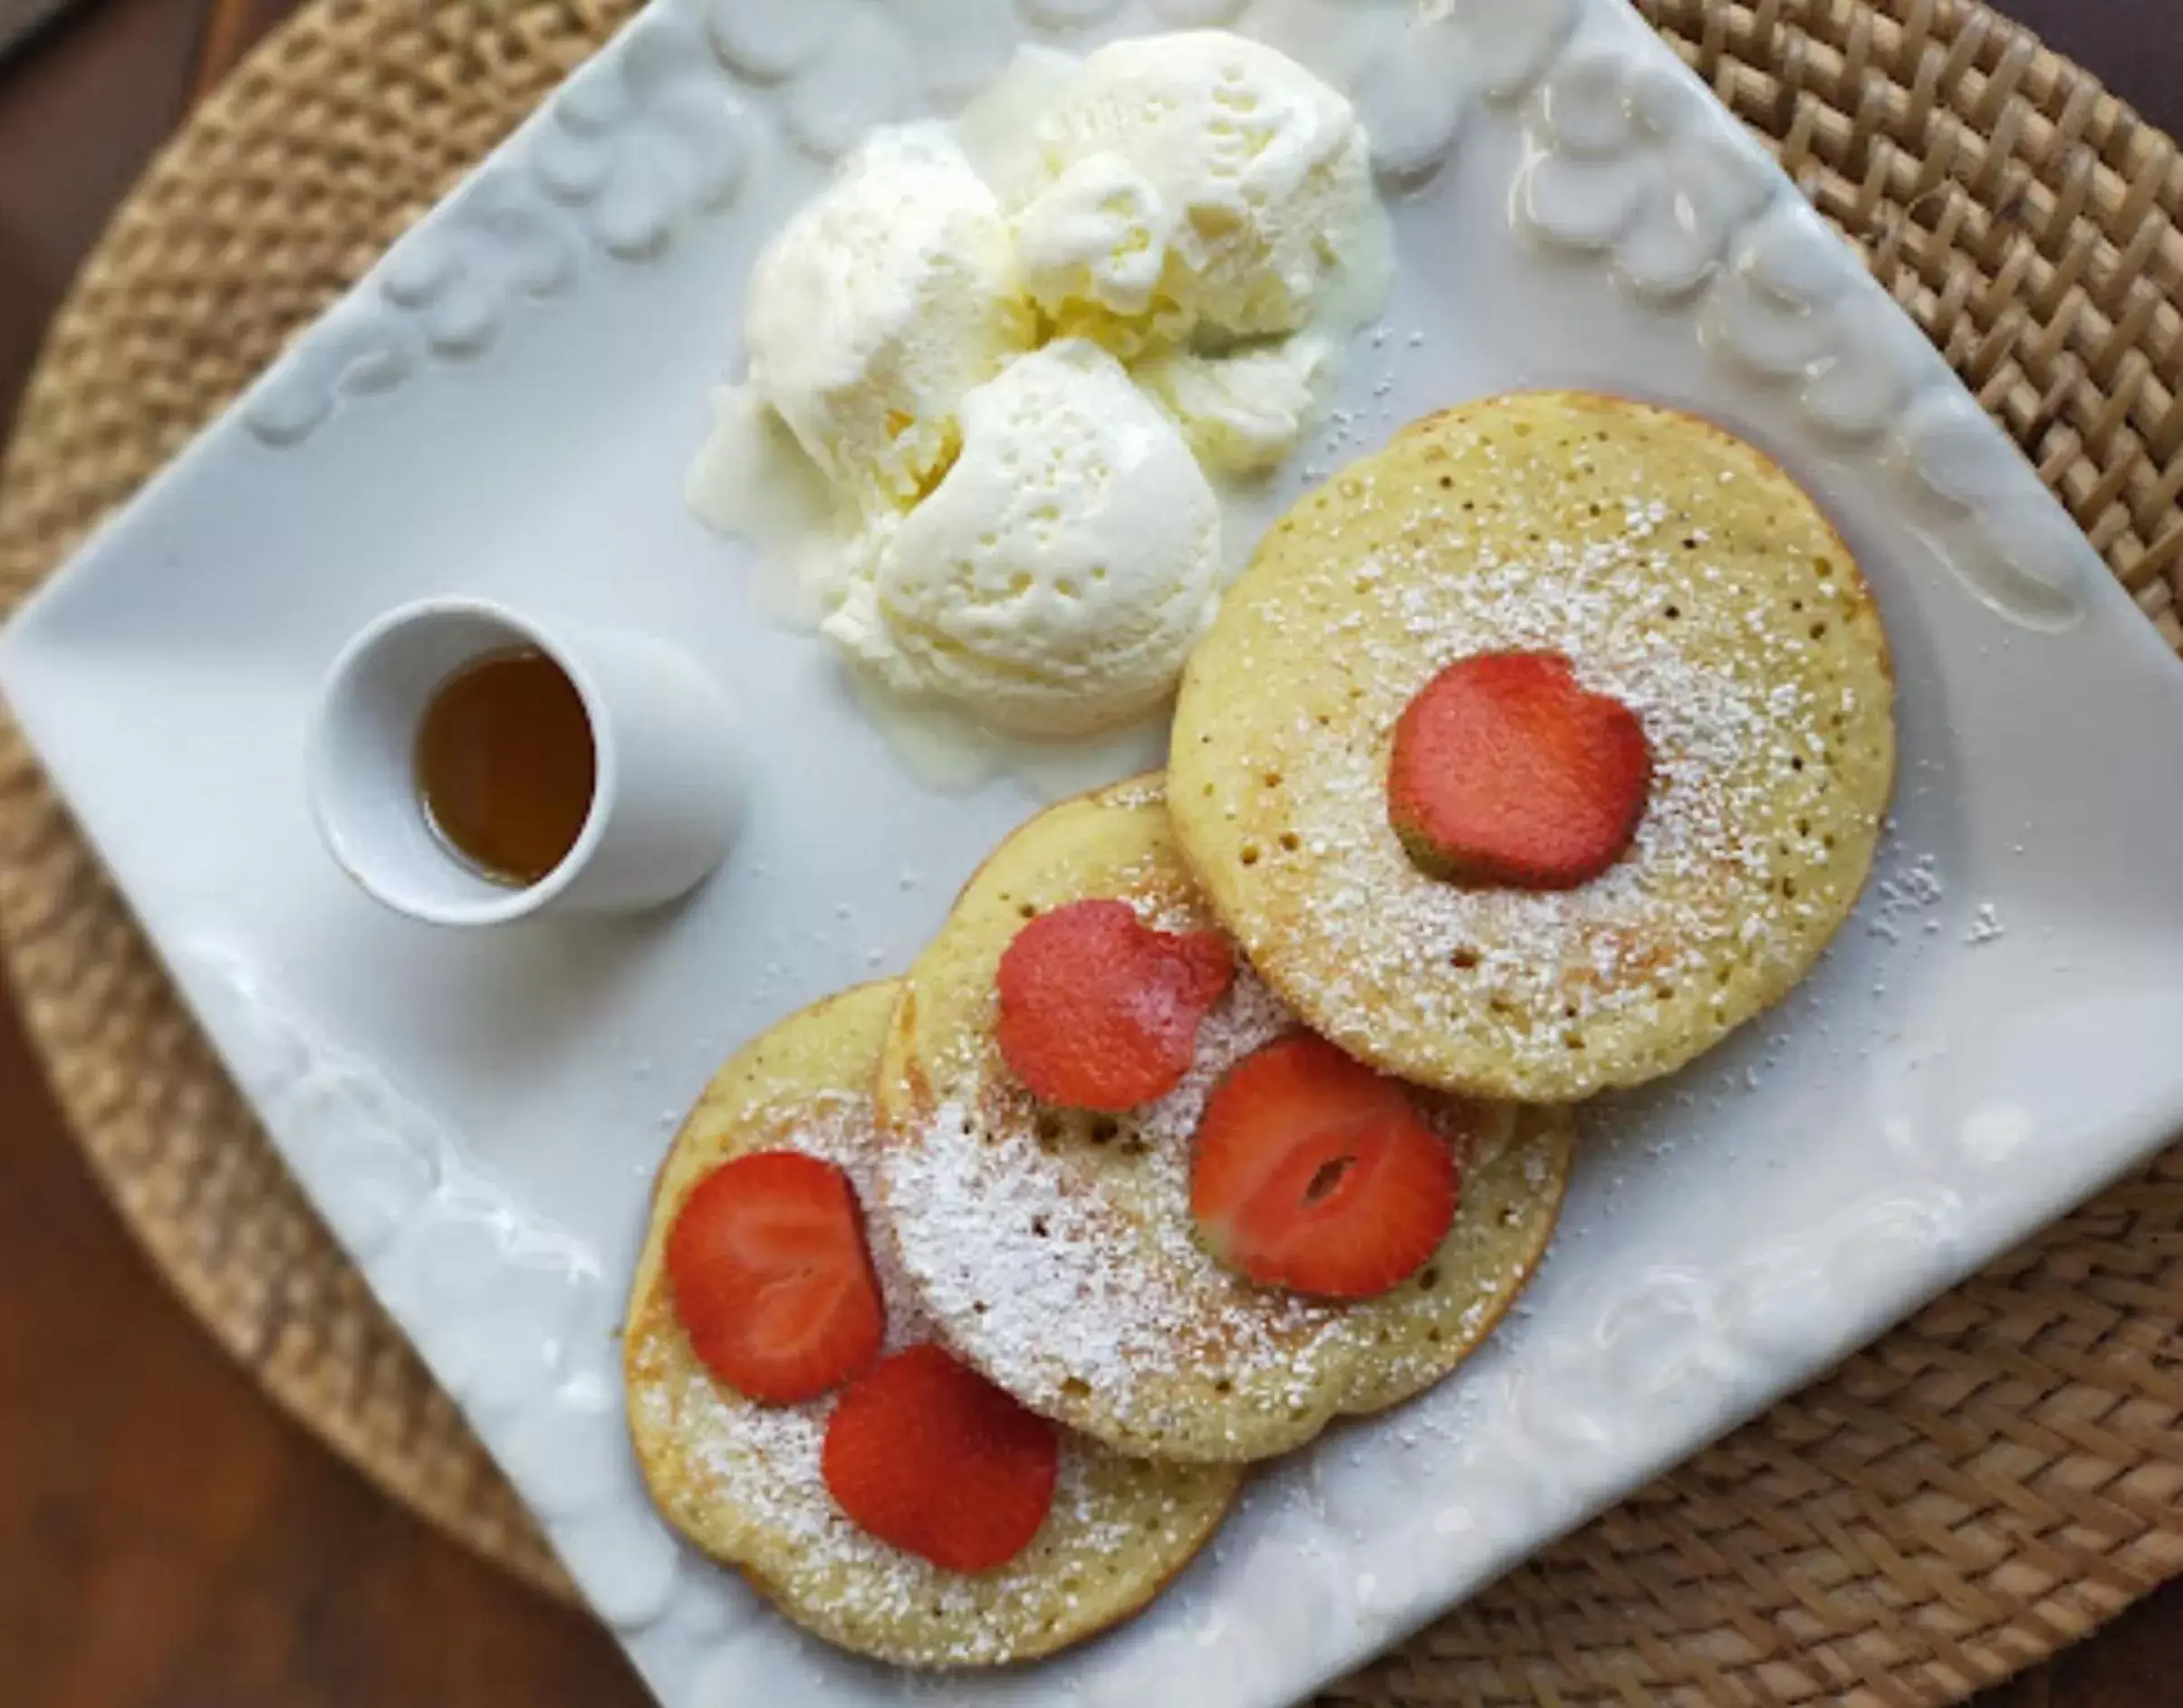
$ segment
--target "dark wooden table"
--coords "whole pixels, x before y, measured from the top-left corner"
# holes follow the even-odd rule
[[[274,1410],[166,1292],[84,1171],[9,1005],[0,1005],[0,1695],[3,1708],[638,1708],[645,1697],[605,1635],[581,1617],[545,1604],[401,1513]],[[74,266],[150,151],[205,89],[296,0],[88,0],[0,68],[0,427],[5,425],[43,327]],[[2172,1708],[2183,1700],[2183,1583],[2044,1668],[1980,1697],[1977,1708]],[[2183,133],[2183,0],[2014,0],[2013,9],[2172,132]]]

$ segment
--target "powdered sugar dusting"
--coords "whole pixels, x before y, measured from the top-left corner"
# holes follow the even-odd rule
[[[1251,1285],[1217,1265],[1191,1238],[1188,1145],[1211,1089],[1239,1060],[1296,1026],[1293,1017],[1256,976],[1245,968],[1201,1026],[1195,1065],[1177,1089],[1115,1125],[1105,1142],[1042,1142],[1033,1107],[1000,1070],[967,1074],[912,1143],[896,1146],[884,1160],[889,1207],[905,1263],[946,1327],[950,1343],[1035,1406],[1068,1415],[1092,1411],[1136,1440],[1158,1442],[1211,1413],[1245,1417],[1323,1417],[1342,1397],[1342,1309]]]
[[[1385,1039],[1391,1024],[1423,1041],[1457,1034],[1508,1067],[1515,1083],[1548,1095],[1648,1032],[1702,1032],[1708,1020],[1748,1013],[1747,988],[1777,988],[1804,964],[1845,908],[1861,868],[1844,885],[1834,847],[1870,837],[1837,778],[1838,744],[1872,721],[1859,697],[1866,652],[1842,634],[1865,618],[1852,571],[1773,536],[1730,550],[1654,496],[1623,495],[1577,446],[1563,485],[1528,453],[1504,459],[1493,439],[1451,437],[1418,451],[1427,467],[1474,463],[1460,490],[1482,497],[1388,498],[1369,468],[1343,478],[1339,494],[1375,547],[1334,552],[1252,609],[1223,679],[1292,680],[1300,658],[1326,658],[1284,725],[1262,710],[1256,744],[1218,753],[1224,772],[1268,777],[1264,804],[1243,803],[1255,827],[1282,813],[1283,837],[1244,846],[1245,891],[1283,886],[1284,858],[1304,862],[1265,947],[1279,982],[1337,1037]],[[1412,865],[1387,819],[1385,734],[1434,669],[1468,654],[1550,650],[1568,657],[1582,686],[1618,698],[1640,717],[1654,756],[1654,783],[1631,849],[1606,875],[1569,892],[1464,888],[1431,879]],[[1748,573],[1763,550],[1773,578]]]
[[[1246,967],[1239,970],[1226,995],[1201,1023],[1195,1058],[1188,1073],[1173,1090],[1144,1109],[1137,1121],[1139,1137],[1165,1171],[1171,1167],[1187,1212],[1188,1200],[1188,1151],[1212,1091],[1236,1063],[1299,1026],[1294,1015],[1255,973]]]
[[[858,1528],[832,1502],[823,1480],[821,1457],[835,1395],[797,1406],[767,1407],[716,1385],[693,1360],[679,1385],[637,1384],[630,1392],[640,1426],[678,1435],[716,1492],[718,1515],[741,1534],[745,1559],[805,1607],[851,1629],[892,1628],[898,1646],[913,1631],[929,1646],[915,1657],[931,1665],[978,1665],[1007,1659],[1023,1646],[1019,1618],[1060,1551],[1072,1562],[1115,1558],[1125,1546],[1143,1547],[1148,1522],[1171,1548],[1183,1549],[1178,1526],[1188,1518],[1194,1535],[1198,1521],[1171,1496],[1160,1512],[1101,1497],[1090,1455],[1101,1451],[1064,1436],[1053,1506],[1034,1550],[997,1573],[966,1578],[891,1547]],[[864,1099],[838,1095],[752,1118],[780,1135],[776,1144],[836,1164],[849,1175],[867,1212],[872,1254],[887,1307],[889,1351],[937,1339],[874,1215],[871,1111]]]
[[[1937,907],[1946,897],[1946,888],[1938,868],[1937,857],[1924,853],[1907,865],[1898,875],[1881,878],[1874,886],[1874,902],[1867,932],[1889,942],[1899,941],[1909,917]],[[1925,923],[1928,932],[1938,929],[1938,920],[1928,916]]]
[[[1507,1034],[1543,1052],[1568,1049],[1563,1028],[1534,1023],[1559,1012],[1571,1035],[1595,1013],[1653,1001],[1656,984],[1690,975],[1707,947],[1752,924],[1751,942],[1765,944],[1765,922],[1737,906],[1771,882],[1775,849],[1746,832],[1771,802],[1739,756],[1755,749],[1817,754],[1822,744],[1804,695],[1792,684],[1766,691],[1726,672],[1702,668],[1659,638],[1642,592],[1647,558],[1635,546],[1640,536],[1576,553],[1556,542],[1543,547],[1544,561],[1495,561],[1485,549],[1458,600],[1436,579],[1407,580],[1391,592],[1406,638],[1442,660],[1492,650],[1553,649],[1570,654],[1584,687],[1613,696],[1638,715],[1655,754],[1655,785],[1630,855],[1593,883],[1573,891],[1467,890],[1424,878],[1410,863],[1387,820],[1385,776],[1378,752],[1345,749],[1306,794],[1296,825],[1307,849],[1332,851],[1336,878],[1324,897],[1332,929],[1366,952],[1368,983],[1336,990],[1335,1001],[1369,1006],[1390,984],[1412,984],[1411,971],[1431,968],[1436,986],[1459,955],[1472,961],[1468,996],[1444,990],[1448,1021],[1469,1020],[1498,1000],[1518,1017]],[[1372,667],[1403,681],[1406,652],[1367,647]],[[1539,598],[1543,572],[1555,579],[1557,597]]]
[[[1153,773],[1125,781],[1104,791],[1101,799],[1105,803],[1119,809],[1135,809],[1162,805],[1165,800],[1164,773]]]

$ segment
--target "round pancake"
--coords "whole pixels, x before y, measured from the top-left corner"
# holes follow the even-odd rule
[[[833,1642],[882,1660],[910,1666],[990,1665],[1043,1655],[1101,1631],[1145,1606],[1215,1532],[1233,1501],[1240,1477],[1226,1466],[1185,1467],[1129,1459],[1065,1434],[1053,1508],[1029,1549],[1003,1568],[976,1576],[950,1572],[870,1537],[838,1511],[822,1483],[819,1457],[834,1396],[791,1407],[759,1406],[713,1381],[693,1353],[674,1311],[661,1261],[665,1234],[688,1190],[718,1163],[752,1151],[791,1147],[838,1163],[856,1182],[887,1305],[890,1350],[935,1338],[896,1269],[873,1211],[871,1079],[898,987],[887,983],[859,987],[790,1018],[746,1047],[720,1070],[682,1129],[660,1173],[625,1333],[625,1368],[631,1433],[645,1479],[663,1514],[706,1552],[741,1569],[787,1617]]]
[[[1178,837],[1217,912],[1276,991],[1313,1026],[1359,1057],[1408,1079],[1474,1095],[1561,1102],[1668,1073],[1782,997],[1808,970],[1854,905],[1869,872],[1894,771],[1893,691],[1887,643],[1869,590],[1842,541],[1807,497],[1760,453],[1697,418],[1608,397],[1541,392],[1484,401],[1428,417],[1301,502],[1270,533],[1186,670],[1175,725],[1169,786]],[[1387,819],[1387,776],[1393,726],[1418,689],[1454,659],[1493,650],[1553,650],[1568,657],[1582,686],[1617,696],[1640,717],[1653,754],[1653,782],[1632,848],[1605,875],[1572,891],[1462,887],[1427,877],[1408,859]]]
[[[1236,1060],[1297,1026],[1293,1017],[1246,967],[1201,1027],[1196,1066],[1176,1091],[1118,1118],[1042,1105],[1009,1072],[995,1043],[997,962],[1027,917],[1076,899],[1119,897],[1161,929],[1198,929],[1213,923],[1173,839],[1158,779],[1131,782],[1048,810],[1008,839],[971,881],[936,939],[911,970],[888,1039],[878,1092],[883,1129],[879,1176],[884,1212],[909,1280],[950,1346],[1027,1405],[1125,1451],[1195,1461],[1258,1459],[1301,1444],[1337,1415],[1369,1412],[1418,1392],[1454,1368],[1497,1322],[1541,1258],[1557,1216],[1572,1156],[1570,1121],[1560,1113],[1428,1098],[1427,1113],[1458,1150],[1463,1201],[1442,1248],[1413,1280],[1376,1300],[1343,1305],[1255,1285],[1218,1266],[1197,1243],[1188,1202],[1190,1144],[1207,1096]]]

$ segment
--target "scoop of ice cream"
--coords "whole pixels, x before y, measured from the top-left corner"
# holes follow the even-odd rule
[[[1101,152],[1075,160],[1039,193],[1015,223],[1019,259],[1028,287],[1049,313],[1060,317],[1090,312],[1127,318],[1149,316],[1168,270],[1175,220],[1156,187],[1120,154]],[[1173,302],[1159,302],[1161,312],[1172,312]]]
[[[1207,466],[1231,475],[1256,475],[1274,468],[1293,450],[1318,412],[1319,390],[1333,366],[1334,353],[1329,341],[1316,333],[1304,332],[1267,344],[1251,346],[1226,355],[1204,355],[1187,350],[1170,350],[1151,358],[1134,370],[1138,381],[1178,424],[1191,449]]]
[[[1275,50],[1223,31],[1197,31],[1114,42],[1090,55],[1037,129],[1038,174],[1014,223],[1024,286],[1061,331],[1092,336],[1124,355],[1191,338],[1202,342],[1295,331],[1309,318],[1333,273],[1378,217],[1365,138],[1346,99]]]
[[[1034,341],[1033,316],[1023,299],[1006,223],[997,201],[941,126],[918,125],[878,130],[844,162],[834,179],[775,235],[753,266],[746,302],[745,339],[750,384],[781,417],[818,467],[866,506],[911,502],[954,453],[960,399]]]
[[[914,510],[880,528],[870,579],[855,582],[824,629],[899,692],[948,700],[1003,734],[1049,738],[1081,736],[1130,724],[1168,696],[1218,602],[1219,509],[1212,489],[1173,424],[1143,397],[1111,354],[1073,338],[1022,357],[962,400],[960,455],[941,480]]]

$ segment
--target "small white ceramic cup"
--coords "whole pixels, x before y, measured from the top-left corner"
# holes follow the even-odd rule
[[[542,622],[484,600],[444,597],[405,605],[383,614],[346,645],[330,670],[310,742],[309,792],[319,831],[336,861],[367,892],[394,911],[435,925],[476,926],[505,923],[543,912],[634,910],[658,905],[688,891],[720,861],[736,832],[743,807],[745,764],[733,708],[690,661],[669,646],[638,633]],[[449,852],[429,825],[418,795],[413,749],[428,704],[451,676],[479,658],[534,647],[562,668],[582,699],[594,741],[594,789],[589,813],[569,854],[544,878],[520,889],[492,882]]]

